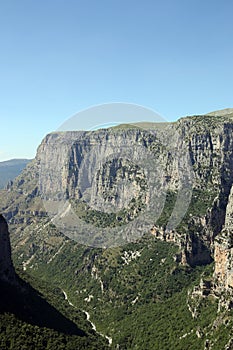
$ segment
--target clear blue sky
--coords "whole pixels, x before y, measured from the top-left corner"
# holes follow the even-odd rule
[[[212,110],[233,107],[233,23],[232,19],[233,7],[232,0],[113,0],[9,0],[0,2],[0,115],[1,121],[0,160],[16,157],[33,157],[37,146],[46,133],[55,130],[68,118],[77,112],[93,105],[109,102],[123,102],[136,103],[156,110],[168,120],[173,120],[185,115],[204,113]],[[93,121],[94,126],[99,121]]]

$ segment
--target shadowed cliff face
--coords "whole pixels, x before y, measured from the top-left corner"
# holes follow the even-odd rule
[[[16,275],[11,258],[11,249],[7,222],[1,214],[0,217],[0,301],[0,313],[9,312],[15,315],[20,319],[31,324],[37,325],[41,327],[46,327],[70,334],[74,334],[84,336],[85,332],[81,330],[71,321],[65,317],[58,311],[41,297],[38,292],[27,283],[22,280]]]
[[[1,300],[0,307],[0,314],[9,313],[15,315],[19,319],[29,324],[48,328],[67,334],[72,334],[81,336],[85,336],[86,334],[83,330],[79,329],[76,324],[66,317],[44,299],[44,297],[40,294],[26,282],[17,277],[17,284],[13,285],[8,282],[0,280],[0,296]]]
[[[5,280],[12,283],[14,281],[15,275],[14,269],[11,258],[11,249],[9,235],[7,222],[6,221],[2,215],[0,215],[0,279]]]

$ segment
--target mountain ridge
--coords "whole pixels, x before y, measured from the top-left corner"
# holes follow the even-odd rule
[[[4,190],[1,196],[2,211],[9,221],[12,232],[11,239],[15,264],[34,277],[60,285],[68,292],[73,304],[88,311],[100,331],[113,338],[113,348],[128,349],[138,347],[142,349],[160,349],[156,337],[164,349],[190,348],[195,350],[200,348],[217,350],[231,347],[232,331],[232,237],[231,224],[233,172],[233,123],[230,117],[194,116],[181,119],[151,134],[146,130],[131,128],[114,128],[89,132],[54,133],[47,135],[39,147],[37,156],[9,188],[6,196]],[[88,247],[68,238],[50,218],[39,193],[40,164],[48,164],[45,174],[49,174],[44,183],[45,192],[52,189],[52,193],[64,193],[79,216],[80,220],[98,227],[122,227],[112,219],[112,212],[99,215],[107,205],[116,205],[117,215],[127,225],[133,221],[144,208],[146,188],[143,172],[139,173],[132,163],[121,159],[108,159],[98,173],[92,186],[91,196],[80,182],[81,164],[90,153],[93,145],[99,149],[98,153],[93,153],[97,160],[103,146],[105,154],[110,155],[117,150],[117,141],[126,148],[135,159],[141,159],[148,152],[152,152],[161,166],[160,178],[165,179],[166,200],[160,218],[150,226],[142,226],[145,233],[133,242],[113,247]],[[182,179],[179,175],[179,162],[163,144],[172,134],[177,146],[188,151],[193,171],[193,182],[192,195],[189,207],[181,222],[172,230],[165,229],[177,200],[177,195],[182,187]],[[162,312],[171,323],[168,336],[158,310],[170,302],[171,314],[164,307]],[[123,169],[126,178],[132,183],[131,187],[122,187],[120,194],[112,184],[121,182]],[[146,150],[134,153],[133,146],[137,142]],[[92,178],[93,172],[91,168],[86,167],[87,178]],[[149,331],[142,334],[141,323],[145,324]],[[85,202],[79,202],[89,197],[91,205],[87,206]],[[136,200],[132,203],[127,202],[130,195]],[[134,330],[127,326],[129,322],[134,324]],[[188,335],[182,332],[183,326]],[[155,320],[150,310],[156,315]],[[224,326],[227,332],[222,333]],[[177,308],[172,308],[172,302]]]
[[[8,182],[12,181],[18,176],[31,160],[32,159],[13,159],[9,160],[0,162],[0,189],[2,189],[7,186]]]

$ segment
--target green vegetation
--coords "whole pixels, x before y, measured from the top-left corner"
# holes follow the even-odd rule
[[[177,193],[176,192],[168,191],[166,194],[166,200],[164,206],[163,211],[160,216],[156,223],[157,226],[162,227],[166,227],[166,226],[174,208],[177,197]]]
[[[103,250],[86,248],[72,242],[68,242],[60,254],[56,256],[52,262],[46,265],[42,263],[35,269],[30,269],[30,275],[35,275],[34,279],[40,286],[49,282],[61,290],[66,290],[72,303],[78,308],[86,310],[91,314],[91,319],[96,325],[98,331],[113,338],[113,348],[117,348],[118,343],[120,349],[158,350],[163,349],[189,349],[198,350],[204,346],[205,334],[210,331],[217,312],[217,305],[216,300],[209,296],[197,300],[198,310],[198,318],[193,318],[188,308],[187,301],[187,296],[194,286],[199,284],[200,278],[208,278],[212,273],[212,266],[191,268],[187,266],[181,266],[174,260],[179,249],[172,244],[158,241],[149,234],[136,243],[121,247]],[[200,332],[201,336],[197,337],[196,332]]]
[[[0,282],[0,296],[1,300],[0,309],[0,349],[3,350],[33,349],[37,350],[64,349],[107,349],[107,344],[106,340],[94,333],[90,325],[86,320],[86,316],[82,312],[71,307],[65,299],[60,289],[56,288],[49,288],[47,283],[39,282],[25,273],[20,274],[41,292],[39,293],[27,283],[22,280],[18,279],[18,287],[9,285],[5,282]]]
[[[82,338],[74,335],[68,335],[57,332],[51,329],[31,325],[18,319],[12,314],[7,313],[5,314],[0,314],[0,350],[27,350],[31,349],[36,350],[87,350],[108,349],[107,345],[101,344],[101,341],[94,341],[86,337]]]
[[[96,210],[94,210],[89,206],[85,203],[79,200],[71,200],[72,206],[79,218],[83,219],[86,223],[90,223],[98,227],[115,227],[123,225],[134,219],[145,207],[145,205],[141,197],[137,199],[132,199],[129,204],[127,208],[124,208],[116,213],[107,213]]]
[[[212,208],[213,202],[216,196],[216,192],[212,190],[212,191],[208,189],[204,190],[197,189],[193,189],[192,194],[191,202],[190,203],[187,211],[182,221],[177,229],[183,231],[183,228],[187,226],[187,224],[191,217],[199,217],[204,216],[207,212],[208,209]]]
[[[192,197],[188,210],[186,214],[188,216],[192,215],[193,216],[199,216],[199,217],[206,214],[207,210],[211,208],[213,203],[213,201],[216,196],[216,192],[215,191],[205,190],[207,191],[202,190],[194,189],[192,193]]]

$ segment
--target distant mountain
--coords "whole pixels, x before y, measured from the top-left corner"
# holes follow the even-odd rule
[[[17,177],[30,161],[29,159],[13,159],[11,160],[0,162],[0,189],[4,188],[10,180],[12,180],[16,177]]]

